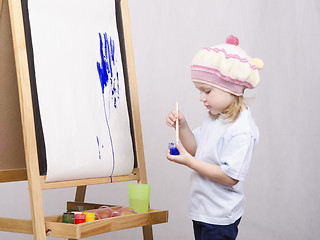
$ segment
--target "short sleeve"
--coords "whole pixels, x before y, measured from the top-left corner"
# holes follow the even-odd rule
[[[191,132],[194,134],[194,135],[198,146],[199,144],[200,137],[201,127],[199,127],[195,129]]]
[[[232,178],[240,181],[244,181],[248,172],[250,164],[253,151],[255,147],[255,140],[250,133],[243,134],[237,135],[233,137],[226,143],[226,147],[223,150],[221,156],[221,164],[222,162],[221,168],[223,172],[227,175]]]

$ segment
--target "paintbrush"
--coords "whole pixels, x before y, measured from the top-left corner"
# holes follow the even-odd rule
[[[176,112],[177,116],[176,123],[176,144],[178,144],[179,140],[179,116],[178,118],[179,114],[178,107],[178,102],[176,102]]]

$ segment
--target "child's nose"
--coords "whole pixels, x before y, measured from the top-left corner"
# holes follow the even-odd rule
[[[204,102],[206,99],[203,93],[201,93],[200,96],[200,101]]]

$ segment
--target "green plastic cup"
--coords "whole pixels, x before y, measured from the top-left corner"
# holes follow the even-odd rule
[[[140,213],[147,213],[149,210],[149,203],[150,189],[150,185],[148,184],[128,184],[129,200],[129,205],[135,212]]]

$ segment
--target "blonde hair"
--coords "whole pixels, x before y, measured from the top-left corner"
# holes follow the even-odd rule
[[[227,120],[227,123],[232,123],[235,121],[236,121],[240,114],[243,106],[245,102],[243,96],[238,96],[234,95],[233,94],[234,98],[231,104],[220,113],[215,115],[210,113],[211,116],[214,120],[219,118],[220,117],[221,117],[226,120]]]

